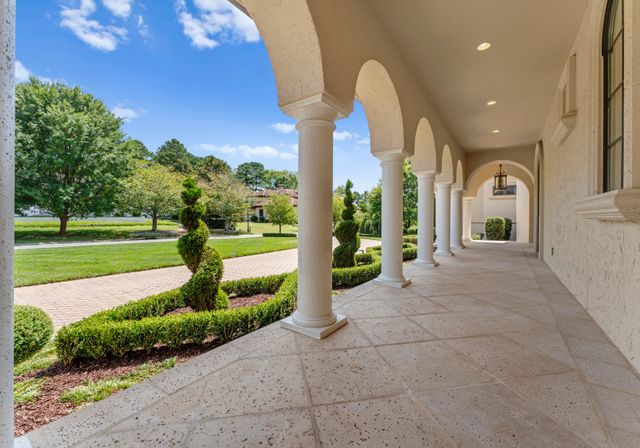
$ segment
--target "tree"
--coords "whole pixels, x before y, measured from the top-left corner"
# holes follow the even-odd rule
[[[168,168],[155,162],[137,161],[133,175],[126,183],[120,201],[126,210],[135,213],[144,213],[152,217],[152,232],[157,231],[159,216],[173,214],[179,210],[181,201],[182,177]]]
[[[198,159],[198,166],[197,170],[198,174],[198,178],[206,182],[210,182],[218,175],[231,173],[231,168],[227,162],[212,155],[209,155]]]
[[[123,135],[120,129],[122,121],[113,115],[103,103],[91,95],[59,83],[54,84],[44,83],[32,77],[29,82],[20,84],[16,87],[16,209],[23,210],[35,206],[49,211],[60,219],[59,235],[65,236],[69,219],[108,212],[113,209],[115,198],[121,187],[121,181],[129,175],[128,153],[120,145]]]
[[[153,160],[162,165],[173,168],[175,171],[184,175],[189,175],[195,172],[198,165],[198,158],[189,152],[181,142],[174,138],[165,142],[164,144],[159,147],[154,156]]]
[[[359,237],[360,222],[354,219],[356,208],[354,204],[354,196],[352,192],[353,183],[347,179],[344,190],[344,208],[342,212],[342,220],[336,228],[334,233],[340,244],[333,250],[333,265],[337,268],[342,268],[351,267],[356,266],[355,255],[360,246],[360,235]]]
[[[342,219],[342,213],[344,209],[344,205],[343,198],[340,194],[334,193],[332,203],[332,216],[334,229]]]
[[[140,160],[149,160],[153,157],[153,153],[139,140],[128,138],[121,143],[121,149],[129,154],[129,159]]]
[[[404,173],[403,180],[403,224],[405,231],[415,224],[417,224],[417,218],[418,212],[417,208],[418,192],[417,177],[413,174],[409,160],[405,158],[403,169]]]
[[[380,181],[377,186],[372,189],[369,195],[369,218],[371,222],[373,233],[380,234],[381,230],[382,208],[382,187]]]
[[[230,223],[244,220],[251,195],[251,190],[230,174],[219,174],[213,176],[209,182],[203,184],[203,189],[206,197],[205,204],[207,208],[206,216],[210,218],[212,217],[224,220],[224,229],[229,231]]]
[[[297,173],[285,170],[266,170],[264,173],[262,187],[269,189],[276,189],[280,188],[291,189],[298,189],[298,184]]]
[[[264,166],[258,162],[247,162],[239,165],[236,169],[236,175],[243,184],[255,191],[263,184],[265,172]]]
[[[270,197],[269,203],[264,206],[270,223],[279,225],[279,233],[282,233],[282,225],[295,225],[297,222],[297,218],[295,209],[291,203],[290,197],[286,195],[274,195]]]

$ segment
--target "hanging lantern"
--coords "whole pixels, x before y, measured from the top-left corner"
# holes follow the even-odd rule
[[[501,165],[500,163],[498,172],[495,174],[494,179],[494,192],[497,191],[506,191],[507,189],[507,175],[504,170],[502,163]]]

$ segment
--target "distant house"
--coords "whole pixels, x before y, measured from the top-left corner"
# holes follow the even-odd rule
[[[253,193],[253,195],[250,207],[250,216],[255,216],[258,218],[268,218],[265,207],[269,202],[271,196],[278,195],[285,195],[289,197],[292,205],[297,209],[298,201],[298,191],[294,189],[283,189],[269,190],[260,190]]]

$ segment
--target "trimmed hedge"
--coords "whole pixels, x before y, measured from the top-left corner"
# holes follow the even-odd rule
[[[34,306],[18,305],[14,305],[14,361],[17,364],[27,359],[40,350],[49,342],[54,330],[53,323],[47,314],[42,310]]]
[[[505,220],[505,229],[504,240],[508,241],[511,240],[511,236],[513,224],[513,221],[509,218],[504,218]]]
[[[297,237],[297,234],[295,233],[263,233],[262,236],[265,237]]]
[[[62,328],[55,337],[55,345],[58,356],[65,363],[84,358],[95,359],[111,356],[119,357],[138,350],[150,350],[158,345],[177,347],[186,343],[201,343],[208,339],[214,339],[220,343],[224,343],[288,316],[295,310],[297,287],[297,272],[293,273],[223,282],[220,286],[221,293],[231,296],[248,296],[263,293],[274,293],[273,297],[255,306],[188,313],[165,315],[170,311],[185,306],[184,297],[180,289],[170,291],[126,304],[107,311],[102,311],[80,321]],[[382,269],[378,248],[369,248],[367,253],[355,255],[360,263],[371,262],[356,267],[332,269],[333,288],[344,288],[353,287],[376,278]],[[404,243],[403,258],[407,260],[415,258],[417,249],[414,244]]]
[[[268,300],[255,306],[241,308],[178,314],[165,316],[168,311],[184,306],[184,299],[178,289],[129,303],[107,311],[100,312],[73,324],[63,327],[55,337],[55,346],[58,357],[65,363],[82,358],[95,359],[111,356],[121,357],[127,353],[142,349],[150,350],[157,345],[166,345],[170,347],[178,347],[185,343],[201,343],[209,338],[214,338],[221,344],[290,315],[294,308],[297,288],[297,273],[223,283],[221,289],[231,294],[247,291],[255,291],[262,287],[272,290],[277,289],[274,296]]]
[[[418,237],[415,235],[405,235],[403,238],[403,242],[407,243],[416,244],[417,246],[418,241]]]
[[[487,240],[503,240],[505,235],[505,229],[506,223],[504,218],[495,216],[493,217],[487,217],[485,221],[485,231]]]

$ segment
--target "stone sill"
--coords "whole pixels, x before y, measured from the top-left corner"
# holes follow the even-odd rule
[[[622,189],[592,196],[578,201],[575,206],[577,213],[587,219],[596,219],[604,221],[630,221],[640,223],[640,189]]]
[[[491,200],[515,200],[517,199],[517,195],[501,195],[503,196],[497,195],[499,196],[489,196],[488,199]]]

